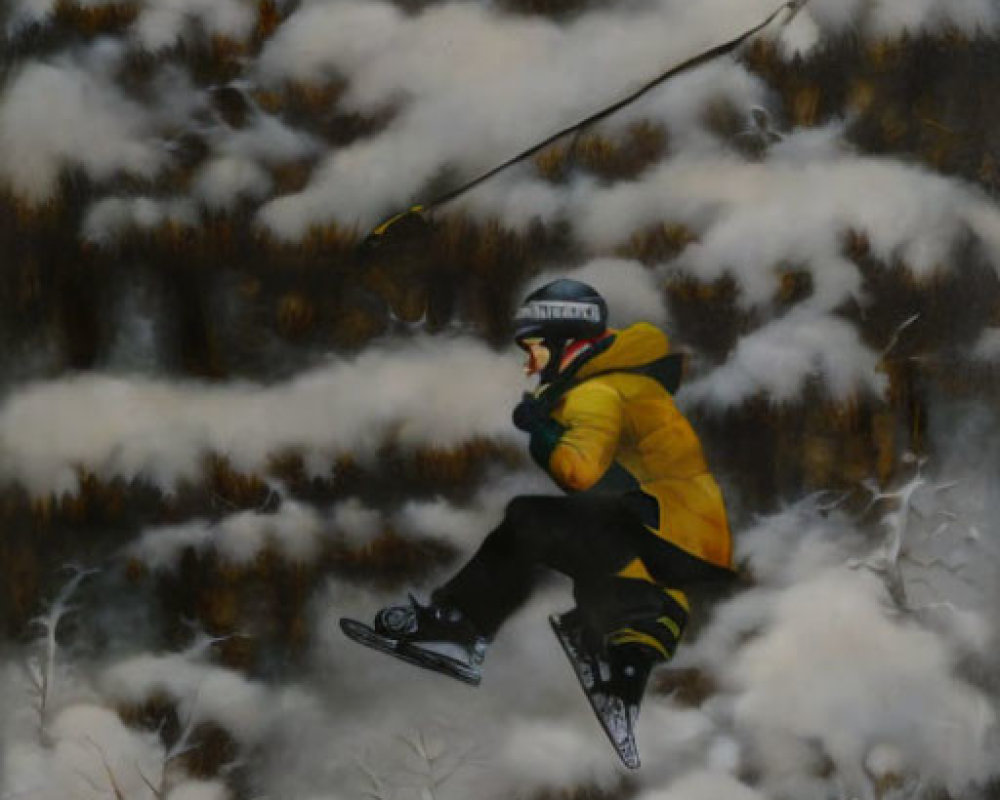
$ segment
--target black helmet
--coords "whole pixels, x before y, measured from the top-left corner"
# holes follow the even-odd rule
[[[553,344],[571,339],[587,339],[599,336],[606,331],[608,317],[607,304],[597,291],[587,284],[571,279],[559,279],[549,283],[528,295],[516,313],[514,321],[514,340],[540,337]]]

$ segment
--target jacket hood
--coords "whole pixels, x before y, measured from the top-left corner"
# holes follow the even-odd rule
[[[652,364],[667,355],[669,351],[668,338],[661,330],[649,323],[641,322],[619,331],[611,331],[610,343],[606,345],[600,341],[595,354],[586,360],[575,373],[576,378],[583,379],[601,372],[639,368]]]

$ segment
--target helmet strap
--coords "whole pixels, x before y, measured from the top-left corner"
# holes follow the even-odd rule
[[[578,357],[593,347],[598,342],[610,335],[608,331],[605,332],[596,337],[584,339],[543,339],[543,345],[550,351],[550,359],[540,376],[541,384],[550,383],[562,374],[574,361]]]
[[[579,357],[591,349],[598,343],[607,338],[612,334],[607,330],[597,336],[585,339],[568,340],[561,358],[559,370],[561,372],[565,370]]]
[[[597,338],[586,339],[568,340],[560,360],[559,370],[562,371],[579,355],[593,345]]]
[[[550,357],[548,362],[540,374],[540,384],[545,384],[552,383],[560,374],[565,351],[569,340],[563,339],[551,339],[547,337],[543,339],[542,345],[550,352]]]

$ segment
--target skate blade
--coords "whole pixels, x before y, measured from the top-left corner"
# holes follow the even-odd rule
[[[638,713],[638,708],[624,703],[620,698],[602,693],[595,693],[588,696],[599,721],[624,765],[630,769],[637,769],[641,766],[634,734],[634,728]]]
[[[357,643],[392,656],[419,667],[454,678],[472,686],[478,686],[481,681],[481,674],[478,668],[471,666],[445,654],[380,635],[367,625],[349,618],[340,618],[340,626],[344,634]]]
[[[634,731],[639,709],[636,705],[627,705],[618,697],[594,690],[598,684],[599,676],[595,676],[587,663],[579,657],[567,630],[557,616],[550,616],[549,621],[572,667],[580,685],[601,727],[605,732],[621,762],[629,769],[638,769],[641,765]]]

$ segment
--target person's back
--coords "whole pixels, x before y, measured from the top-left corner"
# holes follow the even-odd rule
[[[645,322],[619,331],[609,331],[573,373],[572,386],[561,395],[551,417],[566,429],[545,466],[558,484],[571,491],[585,491],[608,481],[621,494],[641,490],[655,505],[639,496],[626,497],[649,530],[693,556],[723,569],[731,566],[732,546],[722,495],[708,468],[699,439],[652,368],[669,354],[668,338],[659,329]],[[626,479],[608,480],[618,468],[628,475]]]

